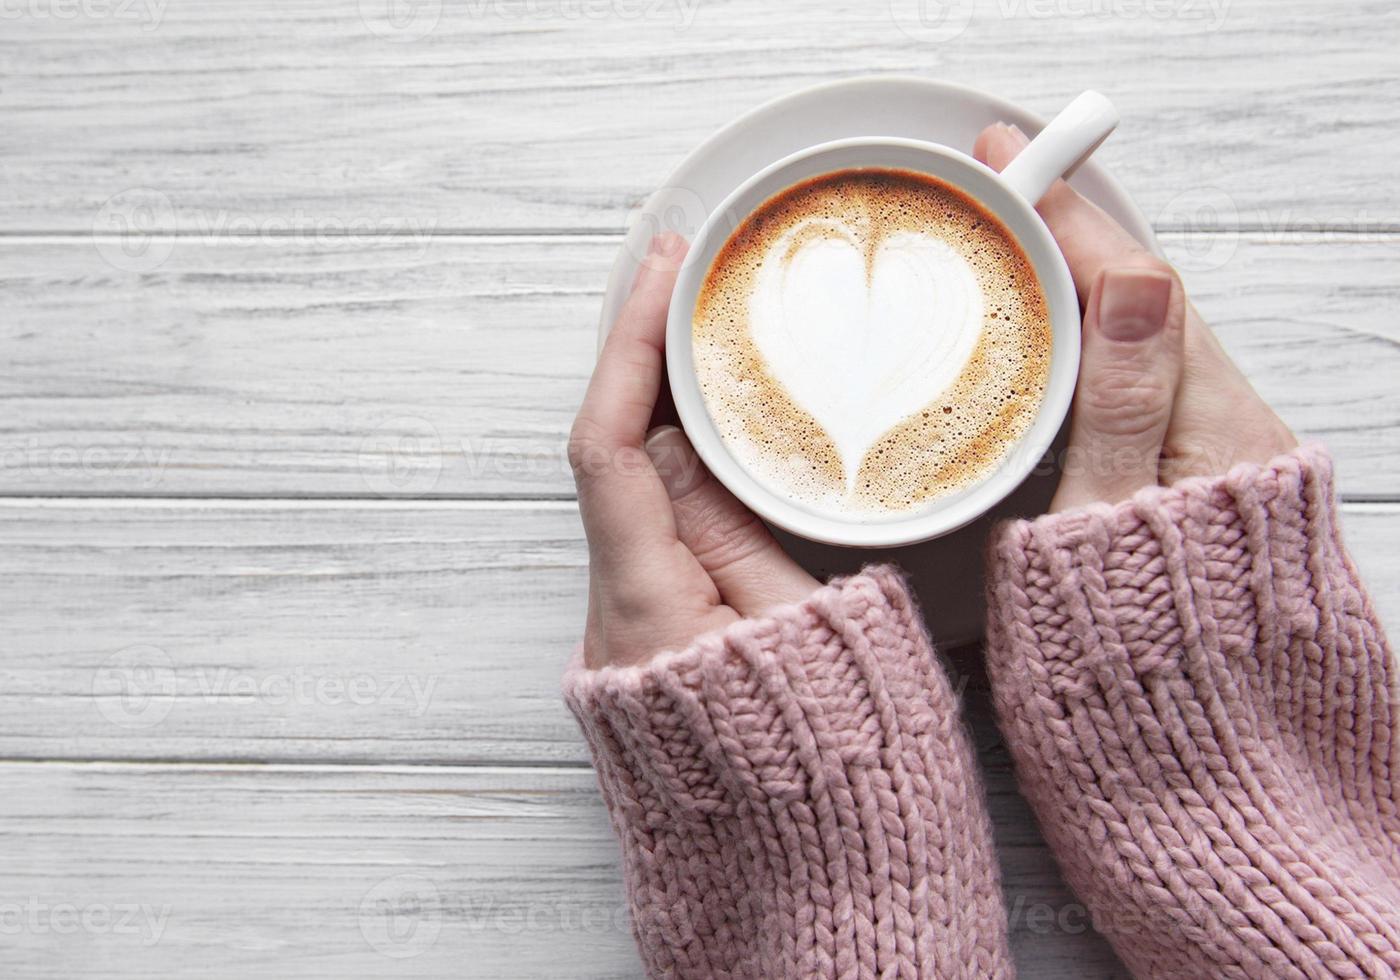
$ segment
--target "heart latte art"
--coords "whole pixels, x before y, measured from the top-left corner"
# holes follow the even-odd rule
[[[1045,299],[1022,250],[1000,222],[960,191],[930,177],[898,170],[849,170],[801,183],[764,203],[741,224],[714,260],[697,303],[692,327],[696,368],[707,407],[732,456],[770,490],[821,513],[901,513],[974,484],[989,475],[1032,424],[1049,375],[1050,329]]]

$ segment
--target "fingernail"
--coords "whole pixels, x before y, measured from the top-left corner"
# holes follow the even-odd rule
[[[675,500],[686,493],[695,486],[699,470],[698,459],[683,432],[678,427],[666,425],[655,428],[647,436],[644,447],[671,500]]]
[[[1024,132],[1017,126],[1013,124],[1008,127],[1009,131],[1021,147],[1028,145],[1030,141]]]
[[[1172,277],[1155,270],[1135,269],[1108,270],[1104,275],[1100,293],[1098,316],[1098,330],[1109,339],[1128,342],[1145,340],[1160,332],[1166,324],[1173,285]]]

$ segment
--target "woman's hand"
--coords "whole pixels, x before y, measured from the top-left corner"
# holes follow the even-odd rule
[[[1296,438],[1252,388],[1186,298],[1174,269],[1145,249],[1105,213],[1060,180],[1037,207],[1068,260],[1084,312],[1081,364],[1062,479],[1050,509],[1057,511],[1097,501],[1119,502],[1146,485],[1169,485],[1183,477],[1220,475],[1239,462],[1263,462],[1296,446]],[[1029,141],[1018,129],[998,124],[980,134],[973,153],[998,171],[1004,168]]]
[[[820,584],[789,558],[763,524],[707,472],[682,432],[673,426],[651,427],[663,381],[665,328],[670,296],[687,244],[676,235],[655,238],[627,302],[607,338],[570,437],[569,450],[590,552],[589,606],[583,656],[588,667],[639,664],[658,651],[683,648],[700,635],[779,604],[800,601]]]

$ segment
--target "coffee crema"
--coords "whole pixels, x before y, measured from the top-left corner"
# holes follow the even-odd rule
[[[740,224],[715,257],[697,299],[692,324],[695,367],[705,404],[731,455],[769,490],[821,514],[875,515],[905,512],[978,483],[992,472],[1032,425],[1050,375],[1051,329],[1046,299],[1029,261],[1006,226],[971,197],[939,179],[910,171],[872,168],[837,171],[796,184],[764,202]]]

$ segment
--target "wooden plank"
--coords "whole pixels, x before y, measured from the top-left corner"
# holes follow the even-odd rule
[[[8,364],[0,376],[0,493],[420,496],[572,494],[563,443],[592,365],[600,293],[615,242],[546,239],[396,241],[372,247],[180,242],[158,273],[117,272],[91,247],[48,242],[0,245],[0,341]]]
[[[263,759],[474,762],[483,760],[580,761],[586,757],[558,693],[558,678],[583,626],[587,558],[576,511],[571,503],[524,506],[420,505],[167,505],[135,502],[113,508],[98,502],[32,506],[13,501],[0,507],[0,593],[25,599],[2,606],[5,657],[0,664],[0,757]]]
[[[31,978],[191,976],[240,978],[263,972],[297,980],[399,977],[619,978],[640,976],[617,863],[619,854],[590,769],[178,766],[0,763],[0,913],[0,969],[8,976]],[[997,749],[988,778],[1018,958],[1043,980],[1110,975],[1117,963],[1061,880]]]
[[[0,758],[488,763],[580,763],[588,757],[558,694],[558,676],[583,629],[588,558],[573,505],[272,503],[11,502],[0,505],[0,635]],[[1400,619],[1400,505],[1352,505],[1346,512],[1350,540],[1381,612],[1393,629]]]
[[[362,245],[166,240],[173,248],[162,267],[147,273],[115,270],[91,245],[49,240],[0,241],[0,343],[7,360],[0,377],[0,494],[568,497],[574,490],[563,453],[567,431],[591,368],[601,291],[617,238],[533,238],[441,238]],[[1390,311],[1400,306],[1400,237],[1167,235],[1164,247],[1183,264],[1197,302],[1262,391],[1301,434],[1326,438],[1342,462],[1345,489],[1355,495],[1387,496],[1400,489],[1400,329]]]
[[[0,229],[89,231],[109,204],[132,221],[197,230],[297,228],[335,233],[364,220],[381,229],[620,229],[630,209],[697,143],[744,109],[815,82],[865,73],[916,73],[972,84],[1049,114],[1086,86],[1109,88],[1127,122],[1103,154],[1153,216],[1188,221],[1193,209],[1178,196],[1208,187],[1227,194],[1247,225],[1371,224],[1400,221],[1400,196],[1390,163],[1400,151],[1400,82],[1392,63],[1400,22],[1389,0],[1171,0],[1156,4],[1020,0],[962,0],[932,8],[904,0],[877,5],[808,4],[799,19],[763,0],[482,0],[392,5],[385,0],[330,4],[307,0],[102,0],[16,5],[6,17],[0,53],[6,76],[0,114],[5,180],[0,185]],[[154,212],[127,211],[134,189],[153,191]]]
[[[589,770],[477,770],[6,764],[0,770],[7,791],[0,802],[0,908],[7,911],[0,967],[7,976],[33,978],[173,976],[339,978],[413,976],[604,978],[639,975],[610,829]]]

